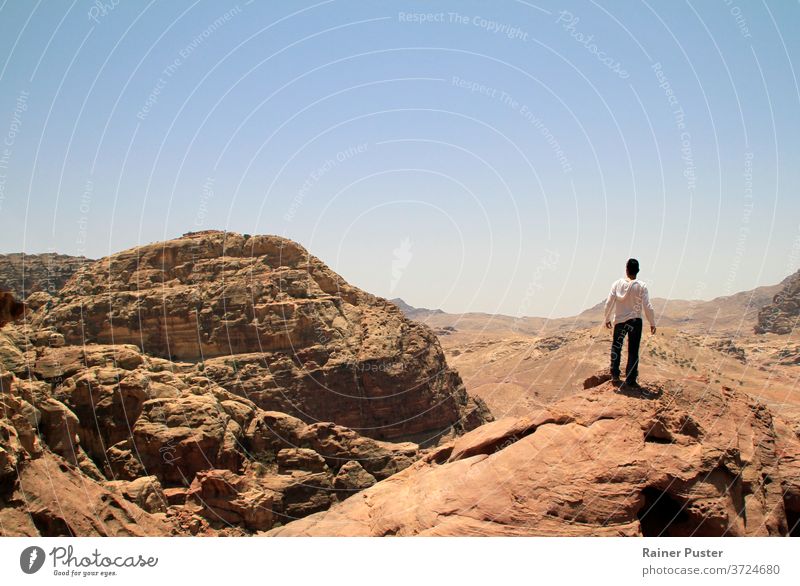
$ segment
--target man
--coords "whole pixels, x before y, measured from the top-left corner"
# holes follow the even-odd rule
[[[631,258],[626,263],[626,278],[620,278],[613,284],[605,305],[605,327],[611,329],[613,324],[613,334],[611,350],[611,369],[612,381],[616,384],[620,384],[620,367],[622,347],[625,336],[628,335],[628,351],[625,383],[626,387],[637,388],[639,349],[642,333],[642,309],[650,325],[651,335],[656,333],[654,310],[649,298],[649,293],[645,283],[636,279],[640,269],[638,260]]]

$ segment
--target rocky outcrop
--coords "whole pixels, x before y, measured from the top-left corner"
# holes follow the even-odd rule
[[[150,514],[114,491],[109,490],[90,478],[55,454],[45,450],[40,457],[25,462],[19,469],[15,489],[2,496],[0,511],[0,536],[166,536],[174,533],[173,529],[163,516]]]
[[[340,494],[341,501],[355,493],[370,487],[377,482],[376,478],[364,469],[363,466],[356,461],[350,461],[344,464],[334,480],[334,486]]]
[[[169,241],[131,249],[83,266],[48,303],[39,302],[34,324],[63,335],[66,344],[134,344],[146,354],[167,359],[193,362],[204,377],[253,402],[261,409],[287,413],[308,422],[331,421],[378,439],[397,439],[433,443],[447,433],[459,434],[491,419],[484,403],[468,395],[457,372],[447,366],[438,340],[428,327],[406,319],[396,305],[351,286],[298,244],[276,236],[251,236],[220,232],[200,232]]]
[[[146,511],[152,513],[164,513],[167,511],[168,501],[160,482],[156,476],[143,476],[131,481],[118,480],[106,482],[102,484],[108,489],[122,495],[129,501],[134,503]]]
[[[790,535],[800,536],[800,421],[793,421],[779,417],[775,417],[774,422],[777,435],[777,447],[779,455],[779,463],[781,488],[784,496],[784,503]]]
[[[758,319],[755,329],[755,333],[760,334],[768,333],[783,334],[790,334],[797,325],[800,317],[800,270],[786,279],[782,284],[782,288],[774,297],[771,304],[765,306],[758,312]]]
[[[187,494],[188,506],[212,523],[218,521],[232,525],[240,524],[251,530],[261,530],[272,527],[275,521],[274,510],[279,499],[279,494],[261,486],[256,482],[227,470],[210,470],[198,474]]]
[[[330,423],[308,424],[285,413],[268,412],[200,375],[194,365],[174,363],[140,354],[133,346],[96,345],[55,347],[37,344],[48,337],[36,332],[10,329],[3,334],[7,348],[15,348],[27,366],[17,375],[7,370],[0,373],[0,504],[0,535],[152,535],[180,534],[203,535],[245,535],[313,514],[412,464],[421,455],[417,444],[385,442],[365,437],[346,427]],[[114,527],[92,524],[87,516],[92,507]],[[83,503],[72,491],[82,483],[88,483],[89,500]],[[60,508],[56,499],[63,486],[67,506]],[[47,473],[55,479],[53,486],[46,483]],[[13,340],[23,340],[23,348],[18,348]],[[25,496],[35,495],[33,505]]]
[[[89,262],[88,258],[52,253],[35,254],[13,253],[0,256],[0,288],[10,291],[19,299],[24,299],[33,293],[42,292],[52,295],[56,294],[66,282],[84,263]]]
[[[11,374],[0,374],[0,407],[3,417],[0,421],[0,535],[13,536],[126,536],[169,535],[173,529],[164,519],[150,514],[132,502],[103,486],[97,469],[81,450],[78,438],[74,436],[74,422],[62,414],[68,410],[63,405],[59,408],[55,400],[39,397]],[[47,409],[62,413],[47,425]],[[72,456],[68,460],[56,451]],[[46,424],[45,433],[37,431]],[[71,445],[68,453],[64,441]]]
[[[690,381],[651,380],[639,391],[616,389],[609,380],[524,418],[503,419],[483,426],[435,450],[405,470],[322,512],[270,531],[267,535],[338,535],[361,536],[408,535],[527,535],[708,536],[787,535],[796,491],[796,461],[785,457],[770,411],[745,394],[726,388],[713,388]]]

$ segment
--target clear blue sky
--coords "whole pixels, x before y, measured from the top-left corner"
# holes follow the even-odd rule
[[[787,1],[631,2],[457,1],[187,2],[87,1],[3,1],[0,8],[0,252],[61,252],[94,257],[200,229],[279,234],[297,240],[352,283],[384,297],[400,296],[413,305],[465,311],[552,316],[571,315],[601,299],[629,256],[638,256],[653,295],[676,298],[709,298],[776,282],[798,267],[800,256],[799,164],[800,94],[798,90],[800,5]]]

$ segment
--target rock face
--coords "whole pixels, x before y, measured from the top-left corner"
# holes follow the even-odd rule
[[[126,251],[95,262],[84,262],[60,290],[42,286],[22,304],[5,292],[0,300],[0,377],[0,535],[247,535],[317,513],[412,465],[422,454],[416,439],[434,443],[444,436],[454,437],[492,418],[483,403],[469,398],[457,373],[448,367],[436,337],[428,327],[408,321],[393,304],[352,287],[298,245],[283,238],[206,232]],[[24,325],[10,325],[27,311]],[[54,484],[44,482],[51,467]],[[59,509],[61,490],[66,506]]]
[[[797,519],[798,452],[795,432],[777,432],[770,411],[746,395],[724,387],[714,389],[692,381],[646,380],[643,391],[619,391],[606,381],[527,417],[503,419],[483,426],[435,450],[405,470],[324,511],[266,533],[279,536],[328,535],[374,536],[395,535],[529,535],[708,536],[785,535],[791,530],[787,519]]]
[[[437,440],[443,433],[466,431],[492,418],[483,403],[468,396],[457,372],[447,367],[439,342],[429,327],[407,320],[395,305],[351,286],[298,244],[276,236],[252,236],[218,232],[202,232],[125,251],[81,267],[54,298],[38,310],[36,323],[62,334],[66,343],[135,344],[147,355],[198,363],[203,375],[234,393],[247,398],[264,410],[286,412],[307,422],[332,421],[378,439]]]
[[[760,334],[768,333],[783,334],[790,334],[797,325],[800,317],[800,270],[785,280],[782,288],[774,297],[771,304],[765,306],[758,312],[758,321],[755,327],[755,333]]]
[[[142,355],[133,345],[49,346],[50,333],[7,327],[0,337],[0,473],[0,535],[247,535],[315,513],[412,464],[421,455],[417,444],[383,442],[333,423],[308,424],[288,414],[266,411],[199,374],[195,366]]]
[[[0,407],[4,416],[0,421],[0,535],[11,536],[159,536],[173,533],[171,526],[163,518],[153,515],[99,483],[100,476],[95,466],[82,451],[74,429],[75,421],[62,415],[51,422],[50,431],[40,435],[37,429],[47,417],[46,410],[56,411],[59,404],[63,414],[69,413],[66,407],[40,393],[38,389],[7,372],[0,375]],[[68,443],[73,462],[57,453],[65,448],[64,441]]]
[[[12,292],[18,299],[24,299],[32,293],[43,292],[52,295],[56,294],[66,282],[77,270],[80,266],[90,260],[86,258],[52,253],[36,254],[13,253],[0,256],[0,289],[5,289]]]

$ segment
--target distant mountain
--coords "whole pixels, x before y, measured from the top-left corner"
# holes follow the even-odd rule
[[[796,274],[775,285],[765,286],[727,296],[718,297],[711,300],[672,300],[661,298],[652,298],[658,325],[677,328],[697,333],[709,332],[733,334],[739,332],[751,333],[758,320],[759,310],[772,303],[773,299]],[[452,314],[437,310],[414,308],[398,298],[393,303],[399,306],[406,316],[435,328],[456,327],[461,331],[476,331],[501,335],[512,333],[534,335],[541,335],[559,330],[592,327],[602,325],[605,299],[575,316],[560,318],[528,317],[516,317],[500,314],[472,313]],[[787,295],[783,303],[783,315],[798,307],[800,280],[798,276],[793,294]],[[775,322],[785,325],[785,316]]]
[[[800,314],[800,270],[783,281],[781,288],[773,297],[770,303],[761,308],[758,314],[757,323],[754,329],[756,333],[765,333],[788,334],[792,332],[797,325]]]
[[[783,282],[775,285],[765,286],[727,296],[718,297],[711,300],[673,300],[653,297],[652,302],[656,312],[658,325],[678,328],[693,332],[706,331],[733,333],[737,332],[750,333],[758,318],[758,313],[760,309],[771,302],[773,297],[782,287]],[[596,305],[580,313],[575,319],[581,325],[595,325],[603,321],[605,299]]]
[[[53,294],[59,291],[70,277],[84,264],[90,260],[85,257],[52,253],[36,254],[13,253],[0,256],[0,289],[4,289],[13,293],[17,299],[23,299],[32,293],[43,291]]]
[[[400,298],[394,298],[389,301],[401,309],[405,316],[411,319],[417,319],[427,317],[433,315],[441,315],[446,313],[439,309],[416,308],[410,305]]]

